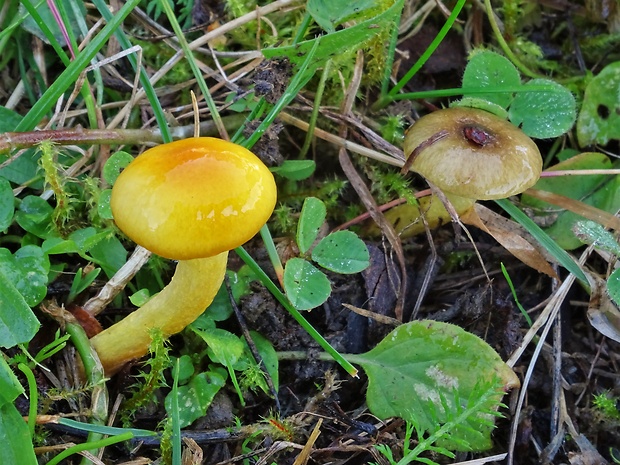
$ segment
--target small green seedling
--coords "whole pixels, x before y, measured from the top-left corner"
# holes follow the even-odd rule
[[[350,231],[339,231],[331,233],[318,241],[319,231],[326,218],[326,207],[322,201],[313,197],[308,197],[304,202],[299,220],[296,237],[296,241],[300,252],[300,257],[291,258],[286,262],[283,281],[285,291],[292,304],[299,310],[309,310],[323,304],[331,293],[331,285],[327,276],[310,262],[310,259],[322,267],[333,272],[343,274],[354,274],[362,271],[369,266],[369,252],[363,241],[354,233]]]
[[[79,268],[75,275],[68,295],[65,303],[70,303],[74,301],[76,297],[90,286],[94,281],[98,277],[101,270],[100,268],[95,268],[85,273],[82,268]]]

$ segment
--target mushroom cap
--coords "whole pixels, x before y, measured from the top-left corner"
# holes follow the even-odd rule
[[[121,173],[113,187],[111,199],[111,207],[116,225],[134,242],[163,257],[178,260],[210,257],[241,245],[254,236],[270,217],[275,206],[277,190],[273,176],[266,166],[252,153],[241,146],[220,139],[204,137],[181,140],[151,148],[140,155]]]
[[[536,183],[542,170],[542,159],[536,144],[516,126],[484,110],[457,107],[435,111],[419,119],[408,131],[404,143],[405,154],[410,155],[417,147],[426,142],[427,146],[421,149],[411,165],[411,170],[420,174],[443,191],[464,197],[483,200],[505,198],[522,192]],[[441,131],[446,131],[445,137],[432,141]]]

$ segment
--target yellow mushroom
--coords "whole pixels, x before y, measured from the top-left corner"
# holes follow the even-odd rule
[[[134,242],[163,257],[179,261],[171,282],[143,306],[122,320],[92,338],[91,342],[98,354],[107,375],[112,375],[129,361],[145,355],[151,342],[150,331],[157,327],[167,336],[177,333],[197,318],[213,300],[224,278],[229,250],[241,245],[254,236],[270,217],[276,202],[276,188],[273,176],[264,164],[253,154],[241,146],[215,138],[191,138],[151,148],[137,157],[119,176],[112,190],[111,206],[116,224]]]

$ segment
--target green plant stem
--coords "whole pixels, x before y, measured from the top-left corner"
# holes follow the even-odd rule
[[[357,377],[357,369],[350,364],[344,357],[325,340],[322,336],[303,316],[298,310],[293,307],[286,297],[248,253],[243,247],[239,247],[234,250],[257,276],[261,282],[290,314],[327,353],[329,357],[339,363],[352,377]]]
[[[31,439],[34,435],[37,415],[38,399],[37,384],[32,370],[25,363],[19,363],[18,366],[19,370],[23,372],[26,377],[28,385],[29,395],[29,400],[28,425]]]
[[[465,4],[467,0],[458,0],[447,20],[435,38],[416,62],[394,87],[389,91],[388,95],[393,96],[397,94],[417,73],[435,51],[449,31],[452,27],[458,16]]]
[[[130,432],[87,443],[76,445],[60,453],[47,463],[47,465],[58,465],[61,461],[74,454],[83,451],[95,448],[99,449],[105,447],[125,441],[129,440],[133,438],[133,434]]]
[[[260,230],[260,235],[263,240],[264,244],[280,286],[284,287],[283,286],[283,281],[284,269],[281,261],[276,249],[273,239],[269,230],[268,226],[265,224]]]
[[[181,434],[180,419],[178,399],[178,382],[180,367],[180,359],[177,359],[173,372],[173,384],[171,392],[171,396],[172,410],[171,414],[172,428],[172,465],[181,465]]]
[[[313,108],[310,118],[308,130],[306,134],[305,140],[297,159],[305,159],[314,136],[314,130],[316,126],[323,94],[325,89],[327,77],[331,71],[332,59],[326,61],[318,86],[315,96]]]
[[[197,64],[192,52],[181,28],[172,9],[171,4],[166,0],[161,0],[160,3],[167,16],[170,23],[182,49],[204,97],[210,111],[211,117],[218,129],[219,134],[222,139],[229,140],[228,134],[217,109],[203,76]]]
[[[77,322],[69,321],[66,325],[66,331],[70,336],[72,342],[79,354],[81,359],[87,381],[92,386],[91,403],[91,407],[92,423],[99,425],[105,425],[108,413],[108,395],[105,383],[105,377],[103,368],[95,351],[91,345],[88,337],[81,326]],[[75,451],[88,450],[96,456],[98,446],[93,446],[102,440],[103,435],[97,432],[89,432],[87,442],[83,446],[88,446]],[[90,463],[90,461],[84,460],[83,464]]]
[[[494,13],[491,4],[490,0],[484,0],[487,16],[495,37],[505,54],[515,66],[519,69],[521,73],[531,78],[544,78],[545,76],[540,75],[530,70],[525,64],[520,61],[510,48],[504,38],[495,19]]]

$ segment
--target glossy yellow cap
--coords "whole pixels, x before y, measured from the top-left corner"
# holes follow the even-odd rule
[[[254,236],[270,217],[275,206],[277,190],[272,173],[253,153],[238,145],[220,139],[204,137],[181,140],[151,148],[140,155],[120,174],[112,190],[111,207],[116,225],[134,242],[165,258],[183,260],[213,256],[241,245]]]

